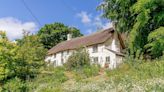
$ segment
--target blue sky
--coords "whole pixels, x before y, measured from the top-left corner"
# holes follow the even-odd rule
[[[104,19],[100,18],[100,16],[102,12],[96,10],[96,7],[103,1],[101,0],[24,0],[25,4],[29,7],[35,17],[38,19],[39,23],[36,20],[25,6],[22,0],[0,0],[0,12],[1,10],[0,17],[0,30],[5,30],[8,36],[11,40],[18,38],[22,36],[21,30],[23,29],[29,31],[33,33],[37,32],[38,30],[46,24],[48,24],[56,22],[60,22],[65,24],[69,26],[74,26],[80,29],[81,33],[85,34],[89,34],[98,30],[96,29],[100,27],[102,28],[106,28],[111,26],[109,22]]]

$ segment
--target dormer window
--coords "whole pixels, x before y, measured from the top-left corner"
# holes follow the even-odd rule
[[[93,53],[97,53],[98,51],[98,45],[94,45],[93,48]]]

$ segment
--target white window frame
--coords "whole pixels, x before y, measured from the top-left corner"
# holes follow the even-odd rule
[[[95,45],[92,47],[93,53],[97,53],[98,51],[98,45]]]
[[[104,59],[106,59],[106,63],[109,64],[110,64],[110,56],[108,56]]]
[[[98,64],[99,58],[100,57],[93,57],[93,64]]]

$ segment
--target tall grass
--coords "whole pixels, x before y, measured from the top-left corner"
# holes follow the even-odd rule
[[[99,75],[99,72],[100,68],[96,66],[86,66],[80,69],[68,71],[63,67],[55,67],[57,68],[50,67],[46,69],[34,79],[33,80],[29,80],[25,83],[16,78],[7,82],[3,87],[4,88],[0,87],[0,91],[13,92],[11,91],[20,92],[144,92],[148,92],[152,91],[157,92],[164,92],[164,61],[162,58],[161,60],[147,61],[136,61],[132,63],[131,62],[127,62],[121,65],[116,69],[112,70],[108,70],[108,68],[104,73],[106,74],[103,74]],[[67,73],[71,75],[72,76],[68,76]]]

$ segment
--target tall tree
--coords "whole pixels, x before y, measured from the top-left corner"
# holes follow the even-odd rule
[[[152,40],[152,36],[149,37],[149,35],[153,34],[153,32],[157,31],[161,31],[158,33],[160,33],[164,30],[161,28],[160,27],[164,26],[164,0],[104,0],[104,4],[103,2],[99,7],[100,10],[101,8],[104,12],[104,14],[103,16],[113,21],[117,21],[116,27],[117,31],[122,32],[128,32],[129,34],[128,46],[130,54],[137,58],[142,54],[147,54],[152,56],[151,52],[153,52],[152,49],[148,49],[148,46],[145,45],[150,44],[155,41],[150,41],[151,38]],[[161,47],[160,51],[156,51],[159,53],[151,58],[157,58],[161,56],[161,51],[164,51],[163,47],[162,49]],[[161,40],[159,43],[159,46],[161,46],[162,42]],[[154,46],[156,45],[150,45],[153,47],[150,48],[157,48],[152,46]],[[161,29],[159,30],[155,30],[159,28]],[[160,34],[162,35],[164,35],[164,34]],[[153,35],[154,37],[156,36],[154,35]],[[160,39],[163,40],[163,38]],[[160,49],[155,49],[158,50]]]
[[[14,68],[16,72],[16,76],[17,76],[22,79],[25,80],[26,78],[30,78],[31,76],[35,76],[36,74],[40,72],[40,68],[44,65],[44,59],[46,54],[46,50],[45,50],[43,45],[39,42],[39,37],[35,35],[28,35],[28,33],[25,33],[23,38],[22,39],[18,44],[17,42],[18,46],[17,51],[15,58],[16,56],[15,68]]]
[[[79,30],[74,27],[70,27],[63,25],[65,24],[59,23],[56,23],[52,24],[47,24],[39,30],[38,35],[39,35],[41,39],[41,43],[43,43],[45,48],[49,49],[56,45],[58,43],[62,41],[68,40],[67,39],[67,34],[70,33],[71,33],[73,38],[75,37],[82,36],[82,35]]]
[[[5,32],[1,31],[0,32],[0,80],[3,80],[10,76],[12,76],[14,73],[13,66],[12,66],[14,61],[16,60],[14,58],[15,54],[15,50],[16,44],[9,41],[7,37],[6,36]]]

